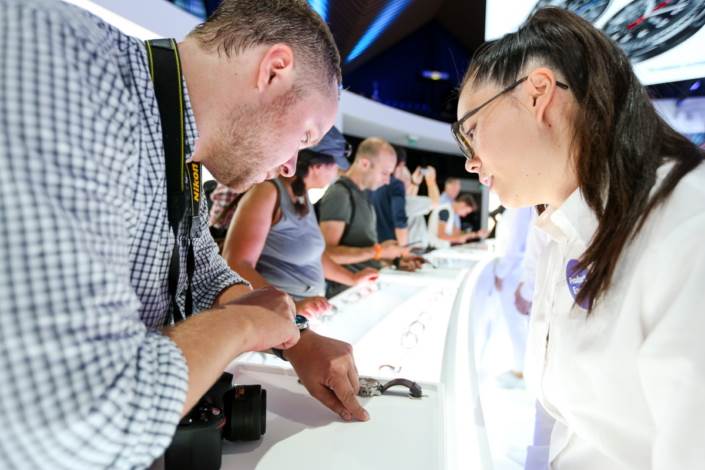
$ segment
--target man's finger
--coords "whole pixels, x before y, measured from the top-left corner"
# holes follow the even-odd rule
[[[325,406],[340,416],[343,420],[348,421],[352,420],[352,415],[342,404],[331,390],[317,383],[316,386],[309,388],[309,393],[318,400]]]
[[[343,406],[352,416],[354,418],[360,421],[366,421],[370,418],[368,414],[361,406],[356,397],[357,390],[353,389],[353,384],[351,383],[347,373],[346,374],[336,375],[331,379],[329,387]]]

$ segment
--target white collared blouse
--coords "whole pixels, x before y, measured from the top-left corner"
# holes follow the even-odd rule
[[[705,468],[705,165],[701,165],[683,178],[666,202],[655,209],[642,229],[623,251],[608,291],[595,305],[591,314],[575,303],[574,296],[583,279],[583,274],[569,269],[584,251],[597,227],[597,219],[578,190],[559,208],[546,210],[535,225],[551,239],[537,266],[536,292],[531,317],[527,362],[527,379],[543,406],[556,420],[551,442],[551,468],[561,470],[598,470],[627,469],[680,470]],[[662,181],[671,165],[665,165],[659,170],[658,181]]]

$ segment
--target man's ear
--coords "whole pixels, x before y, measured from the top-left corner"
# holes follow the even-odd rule
[[[288,45],[279,43],[271,46],[265,51],[258,65],[257,74],[257,88],[260,93],[269,93],[273,91],[278,95],[291,88],[294,82],[294,57],[293,50]]]
[[[554,72],[548,68],[544,67],[539,67],[528,74],[527,84],[529,96],[529,105],[539,123],[547,124],[546,115],[548,107],[554,101],[557,90],[556,79]]]

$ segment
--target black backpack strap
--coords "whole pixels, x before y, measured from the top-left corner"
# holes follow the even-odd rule
[[[195,262],[192,239],[199,224],[201,168],[199,163],[185,164],[185,156],[187,152],[185,123],[184,98],[181,68],[176,42],[172,38],[145,41],[151,76],[160,113],[165,160],[168,216],[169,224],[174,234],[175,240],[170,262],[168,286],[171,298],[170,317],[166,323],[179,321],[192,314],[192,279],[195,268]],[[187,258],[187,288],[184,314],[181,313],[176,300],[180,267],[178,231],[188,207],[191,217],[187,218],[186,232],[189,238]],[[190,196],[187,204],[185,183],[188,183]]]
[[[351,209],[350,222],[345,225],[343,233],[341,236],[339,244],[342,244],[343,241],[348,234],[353,223],[355,215],[355,211],[356,207],[352,190],[344,181],[338,179],[335,184],[339,184],[341,186],[345,188],[348,193]]]

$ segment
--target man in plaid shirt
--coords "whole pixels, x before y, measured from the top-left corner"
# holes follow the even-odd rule
[[[124,34],[84,11],[55,0],[0,0],[0,165],[4,171],[0,207],[0,435],[0,468],[145,468],[167,448],[179,420],[198,400],[231,360],[244,351],[282,347],[310,393],[345,419],[368,419],[354,396],[358,383],[349,345],[309,332],[300,335],[292,321],[292,303],[285,294],[273,290],[252,292],[218,255],[207,228],[206,204],[201,204],[201,222],[193,241],[196,258],[193,292],[195,314],[180,324],[163,327],[169,311],[168,272],[174,237],[167,220],[165,173],[161,125],[143,43]],[[334,123],[340,80],[339,56],[328,29],[303,0],[224,0],[217,12],[178,45],[184,78],[188,158],[201,163],[221,182],[238,191],[278,174],[293,175],[298,150],[315,144]],[[183,229],[178,234],[181,258],[176,302],[183,306],[186,277],[186,235]]]

